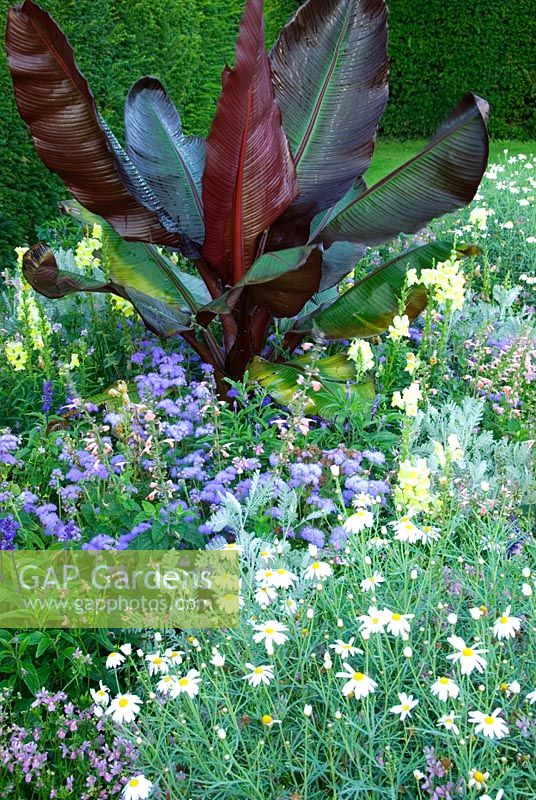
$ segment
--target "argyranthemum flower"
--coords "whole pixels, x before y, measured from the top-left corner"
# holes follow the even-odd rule
[[[275,551],[273,547],[269,544],[265,544],[262,549],[259,553],[259,558],[268,563],[275,558]]]
[[[270,728],[275,724],[281,724],[281,721],[273,718],[270,714],[265,714],[261,717],[261,721],[263,725]]]
[[[395,636],[401,636],[403,640],[407,640],[411,629],[409,621],[414,618],[414,614],[399,614],[401,613],[391,611],[390,609],[384,608],[383,613],[385,616],[387,631]]]
[[[473,768],[469,774],[469,779],[467,785],[469,789],[474,788],[478,791],[484,788],[485,790],[487,787],[487,782],[489,779],[489,772],[483,772],[477,769]]]
[[[401,721],[404,721],[411,713],[412,709],[418,704],[419,700],[414,699],[412,695],[408,695],[401,691],[398,695],[400,703],[394,706],[389,709],[390,713],[399,715]]]
[[[257,582],[266,587],[273,586],[274,574],[274,570],[270,568],[262,568],[256,571],[255,577]]]
[[[377,683],[360,671],[355,671],[353,667],[348,663],[343,664],[344,671],[336,673],[336,677],[348,679],[342,689],[343,695],[348,697],[353,694],[356,699],[363,698],[374,692],[377,687]]]
[[[297,576],[288,570],[282,567],[274,570],[270,585],[280,588],[287,589],[293,586],[294,582],[297,580]]]
[[[340,639],[337,639],[333,645],[332,643],[329,647],[334,650],[336,654],[344,657],[349,655],[352,656],[359,653],[362,653],[363,651],[353,645],[356,637],[351,637],[347,643]]]
[[[411,519],[407,514],[399,520],[389,523],[389,526],[393,528],[395,532],[394,538],[399,541],[413,544],[423,539],[423,531],[411,521]]]
[[[246,663],[246,667],[250,670],[250,674],[243,676],[242,679],[247,681],[251,686],[256,687],[262,683],[268,686],[274,678],[274,667],[270,665],[264,665],[256,666],[250,663]]]
[[[439,698],[441,701],[446,703],[450,699],[454,699],[458,697],[460,693],[460,687],[452,680],[444,676],[441,676],[435,680],[431,687],[431,693]]]
[[[532,706],[536,701],[536,689],[526,695],[526,699]]]
[[[515,638],[516,632],[521,629],[521,621],[518,617],[510,616],[511,606],[508,606],[500,617],[497,618],[493,626],[493,632],[496,638],[499,640],[510,638]]]
[[[111,715],[114,722],[123,723],[131,723],[135,718],[139,712],[142,701],[137,695],[126,693],[124,694],[117,694],[110,704],[106,711],[106,715]]]
[[[220,653],[217,648],[213,647],[211,652],[212,654],[210,659],[210,663],[215,667],[222,668],[225,664],[226,656]]]
[[[168,674],[166,674],[159,680],[156,686],[157,691],[165,695],[170,694],[172,691],[177,681],[176,676],[172,676]]]
[[[332,567],[326,562],[315,561],[308,566],[305,572],[305,578],[308,580],[325,580],[332,575]]]
[[[277,598],[277,593],[275,589],[268,585],[261,585],[255,592],[254,597],[255,601],[263,608],[268,607],[273,600]]]
[[[360,585],[363,592],[367,592],[382,584],[386,580],[379,571],[375,571],[372,576],[369,577],[362,580]]]
[[[102,681],[99,681],[99,690],[90,689],[90,693],[94,703],[99,706],[108,706],[110,700],[108,687],[104,685]]]
[[[486,714],[479,711],[474,711],[469,713],[469,721],[476,726],[475,733],[483,733],[484,736],[491,739],[501,739],[508,735],[509,730],[503,718],[499,716],[503,709],[497,708],[490,714]]]
[[[201,679],[199,671],[195,669],[190,669],[185,676],[180,677],[174,683],[171,692],[171,696],[174,698],[181,694],[187,694],[192,700],[199,692],[199,687]]]
[[[368,639],[371,633],[383,633],[387,621],[386,616],[383,611],[381,611],[375,607],[371,606],[368,610],[368,614],[358,616],[357,618],[361,623],[360,631],[362,634],[363,638]]]
[[[109,654],[106,660],[105,665],[107,669],[115,669],[126,661],[125,656],[120,653],[114,651]]]
[[[374,513],[365,508],[359,508],[356,512],[346,519],[342,527],[349,533],[358,533],[364,529],[372,527],[374,523]]]
[[[481,655],[488,652],[486,649],[479,649],[473,645],[473,647],[468,647],[463,638],[456,636],[450,636],[447,640],[456,651],[456,652],[447,656],[447,659],[460,663],[462,675],[470,675],[476,669],[479,673],[483,673],[487,665],[487,661]]]
[[[438,721],[437,724],[438,727],[443,727],[450,731],[452,731],[455,735],[459,735],[459,729],[455,721],[457,719],[459,719],[459,715],[456,715],[452,709],[450,713],[442,715]]]
[[[183,662],[182,656],[184,655],[184,651],[174,650],[171,648],[167,648],[164,653],[165,656],[171,664],[175,665],[179,665]]]
[[[275,620],[269,620],[264,623],[254,625],[254,629],[258,632],[254,634],[253,639],[256,643],[264,642],[268,655],[273,655],[274,649],[273,644],[282,645],[287,641],[288,637],[285,632],[288,631],[288,627]]]
[[[129,780],[122,790],[122,797],[126,800],[146,800],[149,796],[153,787],[153,783],[146,778],[143,774],[138,774]]]
[[[149,673],[150,675],[159,674],[166,674],[169,670],[169,665],[167,659],[163,657],[158,653],[145,655],[145,657],[148,662]]]

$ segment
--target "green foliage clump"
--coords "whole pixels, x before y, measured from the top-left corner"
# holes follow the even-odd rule
[[[533,55],[536,32],[536,19],[533,0],[512,0],[508,4],[498,0],[467,0],[463,4],[452,0],[390,0],[390,76],[391,96],[383,122],[383,134],[396,139],[430,135],[441,121],[446,108],[456,103],[466,90],[470,90],[487,99],[491,104],[490,133],[493,138],[519,138],[525,140],[536,138],[536,74]]]

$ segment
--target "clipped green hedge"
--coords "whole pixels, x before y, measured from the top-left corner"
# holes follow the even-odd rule
[[[536,61],[534,57],[536,37],[536,0],[400,0],[388,0],[390,11],[390,27],[391,97],[382,125],[382,135],[398,138],[429,136],[447,112],[468,89],[485,98],[491,103],[490,132],[493,138],[536,139]]]
[[[536,39],[535,0],[428,0],[390,0],[391,100],[383,122],[382,134],[394,137],[429,135],[467,88],[489,98],[492,104],[491,133],[497,137],[536,138],[534,61],[531,46]],[[122,132],[122,106],[129,87],[140,75],[153,74],[162,79],[181,111],[188,132],[207,133],[219,93],[222,65],[233,58],[234,42],[244,0],[40,0],[44,8],[53,14],[74,45],[80,67],[92,85],[100,110],[118,134]],[[33,240],[35,225],[55,215],[55,203],[66,193],[59,181],[42,166],[14,104],[6,58],[0,56],[0,271],[11,262],[14,245]],[[273,41],[280,27],[296,8],[296,0],[265,0],[268,43]],[[0,0],[3,20],[11,2]]]

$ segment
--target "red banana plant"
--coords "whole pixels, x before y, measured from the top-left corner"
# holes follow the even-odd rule
[[[469,92],[452,112],[422,152],[369,189],[363,179],[371,161],[378,125],[388,98],[387,11],[385,0],[307,0],[284,28],[270,53],[265,50],[262,0],[247,0],[240,28],[234,67],[223,70],[221,95],[208,139],[184,135],[180,116],[162,84],[156,78],[144,77],[131,88],[125,104],[125,144],[121,145],[100,115],[88,85],[77,67],[71,47],[55,21],[31,0],[9,11],[6,41],[16,100],[42,161],[62,178],[75,200],[63,203],[63,209],[87,223],[97,221],[103,225],[103,255],[108,275],[102,282],[62,270],[47,245],[38,244],[24,255],[24,274],[35,290],[55,299],[76,291],[112,292],[130,300],[150,330],[162,336],[181,335],[214,370],[223,394],[226,378],[241,379],[247,370],[279,400],[289,399],[299,374],[308,369],[307,358],[290,356],[305,335],[315,334],[328,339],[374,336],[387,329],[397,311],[408,268],[423,269],[451,254],[452,242],[437,242],[413,248],[375,270],[342,296],[336,288],[354,267],[368,246],[381,244],[400,233],[416,233],[432,219],[470,203],[477,190],[488,160],[487,103]],[[341,354],[322,360],[317,367],[323,390],[315,395],[316,410],[348,392],[368,397],[371,384],[356,384],[352,364]],[[286,360],[266,361],[266,340],[275,319],[286,319]],[[409,291],[406,313],[414,319],[426,305],[426,292],[418,284]],[[190,260],[193,270],[180,270],[169,257],[171,250]]]

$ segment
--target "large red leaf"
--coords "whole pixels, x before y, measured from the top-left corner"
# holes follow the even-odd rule
[[[293,160],[281,124],[281,114],[275,100],[269,61],[264,48],[264,27],[261,0],[248,0],[237,43],[235,68],[224,72],[222,92],[211,131],[206,144],[206,164],[203,180],[203,198],[206,233],[202,256],[215,266],[226,283],[236,284],[254,262],[258,237],[285,211],[297,194],[297,185]]]
[[[89,210],[105,218],[123,238],[180,247],[183,239],[178,233],[167,231],[160,223],[155,209],[151,211],[141,204],[125,186],[125,180],[119,177],[116,159],[121,157],[116,142],[99,118],[93,96],[85,79],[77,67],[71,46],[54,20],[31,0],[25,0],[24,4],[9,10],[6,40],[8,58],[17,102],[21,116],[28,125],[38,153],[47,167],[58,174],[75,197]],[[139,190],[145,189],[140,179]],[[153,202],[148,195],[147,204]]]
[[[299,186],[299,196],[284,216],[271,231],[270,244],[280,246],[289,246],[302,243],[308,232],[306,226],[317,213],[334,205],[368,169],[374,147],[377,127],[388,97],[387,30],[387,9],[385,0],[308,0],[284,28],[270,55],[277,101],[282,111],[283,124],[295,159]]]

